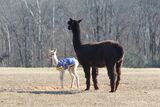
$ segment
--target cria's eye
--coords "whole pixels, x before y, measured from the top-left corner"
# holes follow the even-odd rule
[[[51,52],[50,56],[51,54],[51,56],[55,54]]]

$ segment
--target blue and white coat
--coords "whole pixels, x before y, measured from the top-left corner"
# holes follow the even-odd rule
[[[65,70],[69,68],[67,67],[70,67],[74,65],[75,63],[75,58],[73,57],[68,57],[70,58],[66,58],[59,60],[56,68],[58,70]]]

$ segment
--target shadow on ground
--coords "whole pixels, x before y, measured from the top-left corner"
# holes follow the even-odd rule
[[[72,91],[64,90],[60,90],[56,91],[17,91],[17,93],[25,93],[38,94],[49,94],[62,95],[75,94],[81,93],[84,91],[76,90],[70,90]]]

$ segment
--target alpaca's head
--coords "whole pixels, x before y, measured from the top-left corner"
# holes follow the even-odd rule
[[[83,20],[82,19],[78,20],[74,20],[70,18],[68,22],[68,28],[69,30],[73,30],[73,29],[78,27],[79,23]]]

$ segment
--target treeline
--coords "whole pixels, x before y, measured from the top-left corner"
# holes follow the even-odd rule
[[[57,48],[58,52],[58,57],[61,58],[69,56],[75,56],[72,43],[72,37],[71,32],[68,31],[67,26],[67,22],[70,17],[77,19],[83,18],[81,25],[82,42],[85,43],[104,40],[109,39],[116,40],[124,46],[125,50],[125,54],[124,67],[160,67],[160,0],[0,0],[0,66],[29,67],[44,67],[51,66],[50,59],[48,55],[48,49]]]

